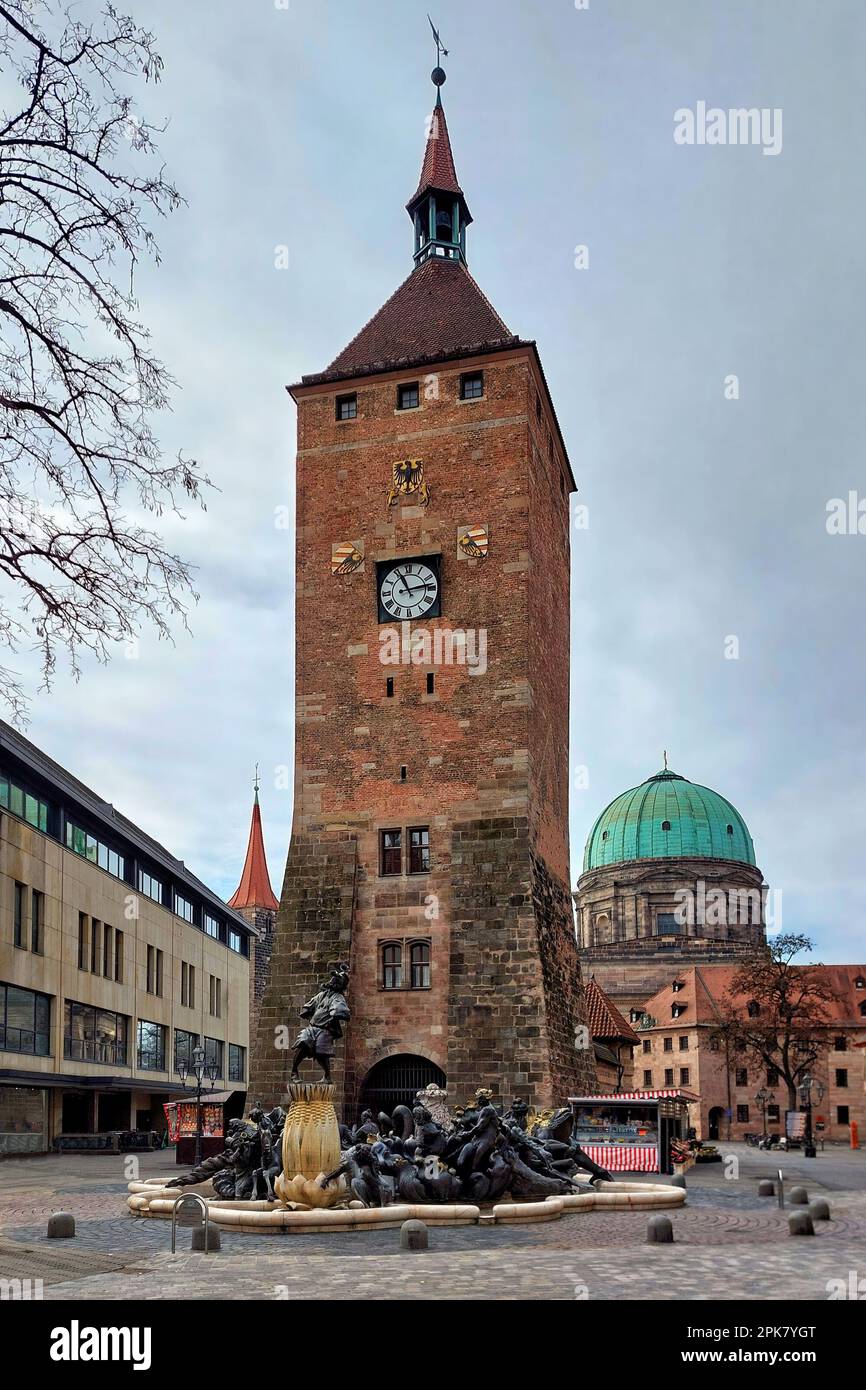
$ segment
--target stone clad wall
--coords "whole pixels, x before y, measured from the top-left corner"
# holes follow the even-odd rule
[[[594,1054],[575,1051],[575,1031],[585,1020],[581,985],[567,888],[553,879],[543,862],[532,855],[526,817],[496,817],[455,824],[453,835],[452,866],[452,903],[447,1073],[449,1094],[460,1101],[471,1096],[481,1077],[501,1101],[521,1097],[546,1107],[595,1084]]]
[[[277,1027],[286,1026],[291,1044],[301,1026],[300,1009],[338,961],[350,961],[356,870],[356,839],[350,832],[333,831],[325,833],[292,836],[274,937],[268,982],[262,999],[252,1057],[249,1092],[251,1099],[260,1099],[267,1108],[281,1102],[286,1092],[293,1049],[278,1049],[275,1042]],[[342,1098],[345,1041],[339,1041],[333,1065],[337,1102]],[[308,1062],[303,1074],[318,1080],[319,1069]]]

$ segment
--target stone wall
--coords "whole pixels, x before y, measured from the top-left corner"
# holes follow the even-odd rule
[[[351,962],[352,930],[356,869],[356,840],[350,832],[331,831],[316,835],[292,836],[274,937],[268,982],[261,1002],[252,1058],[249,1093],[252,1099],[260,1099],[267,1108],[282,1101],[285,1096],[292,1055],[292,1044],[301,1026],[300,1009],[339,960]],[[345,1044],[339,1042],[333,1070],[338,1102],[342,1095]],[[278,1028],[289,1047],[278,1047]],[[318,1077],[318,1070],[308,1063],[311,1077]]]
[[[503,1101],[520,1096],[546,1107],[596,1083],[593,1051],[575,1049],[575,1032],[586,1021],[567,888],[551,876],[543,861],[532,856],[526,817],[496,817],[455,824],[453,832],[447,1075],[449,1092],[457,1099],[467,1098],[481,1080]]]

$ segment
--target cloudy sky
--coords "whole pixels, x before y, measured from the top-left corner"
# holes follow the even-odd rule
[[[866,493],[864,458],[863,50],[866,9],[836,0],[660,0],[549,0],[436,0],[435,19],[450,50],[444,96],[459,175],[474,213],[470,268],[513,332],[538,339],[589,522],[573,532],[571,760],[589,773],[572,794],[573,876],[594,817],[612,797],[660,768],[665,747],[675,770],[728,796],[747,819],[767,881],[783,893],[784,926],[813,935],[825,960],[864,960],[866,782],[863,586],[866,536],[827,534],[827,501]],[[244,0],[127,0],[159,37],[165,79],[141,94],[146,115],[169,120],[161,152],[188,205],[158,229],[163,264],[143,271],[138,286],[143,315],[181,388],[160,433],[168,454],[182,448],[199,459],[217,484],[206,513],[166,527],[171,542],[199,566],[200,606],[174,648],[144,637],[139,659],[86,668],[77,686],[64,672],[34,706],[29,736],[177,853],[218,892],[234,891],[246,845],[253,766],[258,759],[271,874],[278,887],[291,826],[293,535],[273,520],[293,499],[294,411],[283,385],[324,366],[399,283],[411,266],[411,228],[403,207],[416,182],[432,91],[428,0]],[[780,109],[783,148],[675,143],[674,111],[698,107]],[[289,269],[274,268],[278,246],[289,247]],[[575,247],[588,247],[588,268],[575,269]]]

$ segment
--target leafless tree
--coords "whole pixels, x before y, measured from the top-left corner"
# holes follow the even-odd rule
[[[0,0],[0,433],[0,642],[13,651],[31,643],[40,652],[43,686],[49,687],[59,654],[65,653],[76,676],[85,650],[106,662],[115,643],[128,641],[144,626],[153,625],[163,638],[195,598],[188,564],[164,548],[153,519],[186,500],[200,503],[207,481],[191,459],[163,460],[153,427],[155,416],[168,407],[173,380],[150,351],[149,334],[139,319],[133,279],[142,256],[160,258],[147,218],[172,212],[182,200],[158,162],[155,127],[137,115],[125,88],[159,79],[162,64],[151,34],[109,5],[88,19],[54,0]],[[17,722],[27,718],[28,694],[16,672],[0,667],[0,694]]]
[[[812,949],[812,942],[804,934],[786,933],[776,936],[739,967],[722,1004],[722,1018],[716,1033],[726,1040],[729,1055],[740,1055],[778,1073],[787,1090],[788,1109],[797,1109],[797,1088],[826,1046],[826,1030],[831,1018],[829,1007],[836,997],[821,967],[796,964],[794,958]]]

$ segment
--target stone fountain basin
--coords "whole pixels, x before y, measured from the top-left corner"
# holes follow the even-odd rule
[[[166,1187],[163,1179],[129,1182],[128,1208],[132,1216],[170,1219],[175,1199],[184,1193],[198,1193],[207,1199],[209,1220],[219,1226],[252,1233],[287,1232],[301,1233],[395,1228],[410,1220],[421,1220],[430,1225],[479,1225],[552,1221],[568,1215],[595,1210],[673,1209],[686,1202],[686,1190],[659,1183],[621,1182],[601,1182],[595,1191],[548,1197],[537,1201],[502,1202],[485,1209],[471,1204],[396,1204],[379,1209],[357,1206],[305,1209],[263,1201],[234,1201],[208,1196],[209,1182],[180,1189]]]

